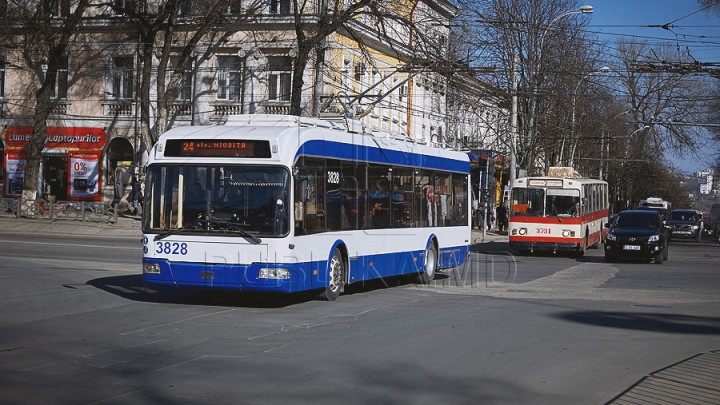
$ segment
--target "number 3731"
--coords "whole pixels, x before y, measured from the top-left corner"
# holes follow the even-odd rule
[[[160,254],[185,255],[188,253],[187,243],[167,242],[156,242],[156,248],[155,253]]]

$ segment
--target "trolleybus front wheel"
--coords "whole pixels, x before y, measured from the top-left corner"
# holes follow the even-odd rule
[[[339,249],[336,248],[331,259],[329,267],[329,284],[319,296],[320,299],[331,301],[335,301],[342,291],[344,286],[345,268],[345,264]]]

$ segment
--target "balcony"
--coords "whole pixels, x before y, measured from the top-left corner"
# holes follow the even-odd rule
[[[178,102],[174,103],[170,106],[169,112],[170,116],[190,116],[192,113],[192,102]]]
[[[49,110],[50,115],[67,115],[70,104],[70,101],[64,100],[52,100],[50,107],[50,112]]]
[[[130,101],[105,101],[103,104],[104,116],[118,116],[127,117],[134,116],[134,104]]]
[[[242,114],[242,104],[238,103],[218,103],[210,105],[213,109],[213,117],[226,117],[230,115],[235,115]]]
[[[261,113],[267,114],[271,114],[288,115],[290,112],[290,102],[274,101],[267,101],[259,103],[262,110]]]

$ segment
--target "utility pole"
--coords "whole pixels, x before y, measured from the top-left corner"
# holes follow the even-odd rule
[[[516,148],[517,138],[517,126],[518,104],[517,92],[518,88],[517,72],[519,61],[518,54],[514,53],[513,57],[512,78],[511,77],[512,87],[511,122],[510,161],[510,171],[509,184],[511,188],[516,179],[517,171],[516,167],[517,163],[517,152]]]

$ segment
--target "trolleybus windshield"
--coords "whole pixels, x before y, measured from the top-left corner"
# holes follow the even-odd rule
[[[183,229],[172,233],[196,233],[219,234],[238,233],[242,235],[263,236],[285,236],[288,232],[289,216],[288,185],[289,173],[287,169],[280,167],[262,167],[227,165],[150,165],[145,188],[146,197],[145,208],[148,214],[144,216],[144,230],[151,232],[165,232],[177,229]]]

